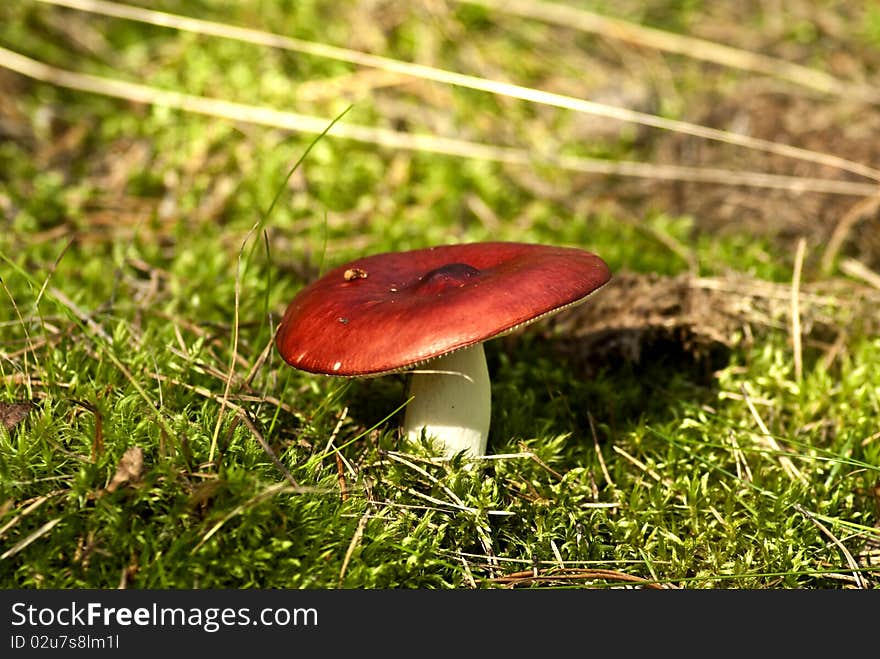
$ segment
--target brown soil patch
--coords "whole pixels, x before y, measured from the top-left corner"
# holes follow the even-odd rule
[[[589,372],[623,362],[638,363],[664,357],[690,362],[706,374],[725,365],[732,349],[750,344],[753,338],[770,330],[790,332],[792,312],[791,287],[738,275],[708,278],[684,274],[676,276],[649,274],[621,273],[585,303],[552,317],[543,328],[543,336],[581,368]],[[802,286],[799,295],[799,315],[805,348],[814,351],[830,365],[849,335],[880,332],[880,316],[875,311],[880,303],[880,291],[848,282],[837,280]]]
[[[695,218],[697,230],[706,233],[745,232],[778,240],[785,250],[791,250],[795,236],[805,236],[813,246],[826,245],[837,228],[842,254],[856,258],[872,268],[880,267],[880,204],[865,204],[865,198],[829,194],[803,193],[680,182],[639,184],[641,203],[676,214],[689,214]],[[870,166],[880,166],[880,108],[832,100],[799,96],[769,88],[767,83],[746,82],[735,92],[720,98],[709,98],[686,119],[700,124],[768,140],[835,155]],[[715,167],[795,176],[863,180],[832,168],[734,146],[673,133],[663,133],[658,139],[652,160],[656,162],[699,167]]]

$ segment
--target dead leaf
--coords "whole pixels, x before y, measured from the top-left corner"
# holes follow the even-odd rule
[[[0,402],[0,421],[7,430],[11,430],[22,421],[23,421],[34,405],[28,401],[18,401],[13,403]]]
[[[139,482],[142,477],[144,468],[144,458],[143,449],[136,446],[127,448],[120,461],[115,474],[106,489],[109,493],[126,484]]]

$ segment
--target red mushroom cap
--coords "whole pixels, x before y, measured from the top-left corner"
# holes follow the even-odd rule
[[[584,299],[610,279],[609,268],[598,256],[580,249],[519,243],[490,242],[444,246],[364,257],[338,267],[301,290],[289,304],[276,336],[276,346],[287,363],[303,371],[344,376],[378,375],[407,369],[439,356],[503,334]]]

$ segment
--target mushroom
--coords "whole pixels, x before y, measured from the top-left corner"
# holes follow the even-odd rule
[[[418,440],[424,434],[439,441],[447,458],[465,450],[472,456],[485,456],[490,419],[490,381],[482,342],[515,330],[583,300],[610,279],[609,267],[597,256],[581,249],[510,242],[487,242],[444,246],[367,256],[338,267],[302,289],[290,303],[277,331],[276,347],[290,366],[312,373],[351,377],[376,376],[406,371],[412,372],[402,433],[410,440]]]

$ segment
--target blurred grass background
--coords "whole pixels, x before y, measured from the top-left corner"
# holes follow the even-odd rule
[[[0,582],[4,587],[185,588],[229,587],[390,588],[659,585],[698,588],[877,588],[880,445],[880,345],[876,307],[864,303],[880,286],[877,180],[817,158],[810,161],[321,57],[24,0],[0,6],[0,272],[3,288],[0,309]],[[328,267],[368,253],[478,240],[511,240],[580,246],[601,255],[617,275],[686,276],[719,282],[730,276],[783,293],[769,322],[746,322],[725,338],[724,359],[710,368],[648,346],[640,360],[573,361],[556,351],[553,333],[538,325],[519,336],[486,344],[494,391],[490,452],[502,455],[472,471],[430,461],[427,448],[400,445],[394,416],[404,399],[404,376],[347,382],[300,373],[286,367],[270,346],[277,320],[298,289]],[[555,5],[730,46],[800,66],[837,86],[824,92],[787,77],[704,61],[698,49],[686,55],[550,21],[550,6],[527,2],[535,15],[524,16],[481,2],[196,2],[152,2],[149,8],[268,32],[572,97],[837,157],[868,169],[880,163],[876,90],[880,63],[880,11],[858,2],[568,2]],[[520,164],[436,153],[424,143],[404,148],[218,118],[47,84],[9,70],[10,51],[66,71],[310,116],[375,129],[516,150],[531,160]],[[679,166],[777,175],[782,188],[696,180]],[[639,177],[573,171],[560,156],[647,164]],[[792,279],[804,287],[801,335],[792,331]],[[815,192],[816,178],[854,187],[846,194]]]

